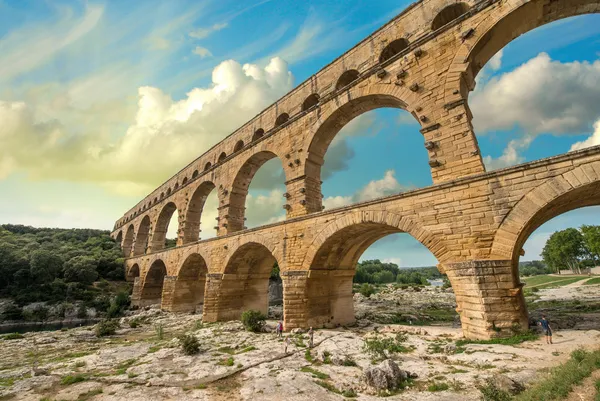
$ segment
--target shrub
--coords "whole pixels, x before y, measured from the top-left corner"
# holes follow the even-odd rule
[[[164,337],[164,327],[162,324],[158,323],[154,325],[155,332],[158,340],[162,340]]]
[[[412,351],[414,347],[406,346],[402,343],[407,340],[406,334],[398,333],[395,338],[385,337],[380,339],[379,337],[367,338],[363,346],[364,350],[371,354],[376,358],[383,359],[387,358],[387,353],[407,353]]]
[[[246,330],[254,332],[260,332],[265,325],[266,316],[258,311],[252,310],[248,310],[242,313],[241,320]]]
[[[3,320],[11,321],[14,320],[22,320],[23,318],[23,312],[22,308],[21,308],[16,305],[12,304],[5,308],[5,309],[2,315]]]
[[[118,321],[114,319],[105,319],[98,323],[95,328],[95,332],[97,337],[101,337],[106,336],[113,335],[119,327]]]
[[[432,392],[443,391],[444,391],[449,389],[449,385],[446,383],[434,383],[428,386],[428,391]]]
[[[66,375],[68,376],[64,376],[61,380],[61,384],[64,385],[69,385],[88,380],[87,379],[87,377],[83,375]]]
[[[488,379],[485,384],[479,387],[482,394],[481,401],[511,401],[511,395],[507,391],[503,390],[496,386],[495,382],[490,379]]]
[[[20,333],[14,332],[16,333],[11,333],[7,334],[2,337],[5,340],[9,340],[22,339],[25,337]]]
[[[194,335],[186,334],[180,337],[181,346],[183,351],[186,355],[193,355],[198,353],[200,349],[199,343],[197,339]]]
[[[81,319],[83,319],[87,318],[87,307],[82,303],[81,303],[78,308],[77,311],[77,317]]]
[[[371,284],[365,283],[363,284],[362,284],[359,290],[359,293],[365,297],[369,298],[375,291],[375,289]]]
[[[116,296],[111,302],[109,307],[107,311],[107,317],[112,318],[118,317],[122,315],[123,311],[130,305],[130,298],[127,292],[119,292]]]

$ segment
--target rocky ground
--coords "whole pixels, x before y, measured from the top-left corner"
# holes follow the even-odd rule
[[[3,340],[0,349],[0,399],[23,400],[293,400],[336,400],[354,396],[361,400],[379,400],[378,388],[396,381],[406,388],[388,398],[400,400],[479,400],[480,395],[476,387],[489,378],[509,389],[522,387],[535,380],[539,371],[567,360],[571,351],[579,347],[594,348],[600,343],[600,326],[584,330],[556,330],[553,346],[547,346],[540,339],[513,346],[504,345],[456,344],[462,335],[459,327],[453,327],[453,294],[440,289],[430,289],[419,292],[388,288],[368,299],[356,294],[357,325],[349,328],[317,330],[314,336],[315,346],[307,352],[308,339],[305,333],[290,334],[292,342],[286,355],[283,342],[273,333],[252,333],[244,331],[238,321],[201,325],[198,315],[168,314],[155,309],[147,310],[121,319],[121,327],[114,336],[97,338],[92,327],[50,332],[28,333],[21,339]],[[398,348],[380,357],[365,350],[365,340],[386,338]],[[197,355],[187,356],[182,352],[177,336],[189,332],[198,338],[202,349]],[[372,321],[389,319],[407,320],[414,324],[385,324]],[[133,318],[140,324],[133,329],[129,323]],[[270,320],[267,325],[272,329],[276,322]],[[579,392],[585,394],[585,383]],[[541,290],[540,295],[553,290]],[[435,315],[443,317],[434,322]]]

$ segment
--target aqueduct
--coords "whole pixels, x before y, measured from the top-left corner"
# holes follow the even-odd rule
[[[537,227],[559,214],[581,207],[600,204],[600,146],[486,173],[471,122],[468,98],[478,72],[493,55],[516,37],[546,23],[579,14],[599,12],[600,2],[592,0],[490,0],[480,1],[424,0],[417,2],[223,140],[156,189],[116,222],[112,235],[120,242],[126,256],[127,277],[134,282],[133,301],[139,305],[160,304],[164,310],[192,311],[203,302],[203,321],[236,319],[247,308],[266,310],[268,278],[275,260],[280,267],[284,289],[284,319],[286,328],[343,324],[353,322],[352,279],[357,261],[370,244],[391,233],[408,232],[432,252],[454,288],[464,333],[470,338],[488,338],[517,325],[526,327],[528,319],[517,268],[522,244]],[[329,144],[343,126],[358,115],[380,107],[403,108],[420,122],[433,182],[429,187],[327,211],[322,208],[321,171]],[[286,178],[285,221],[251,229],[244,228],[245,202],[249,186],[258,168],[273,157],[282,161]],[[199,241],[200,218],[207,195],[215,189],[218,195],[217,237]],[[176,248],[164,249],[168,222],[176,210],[179,216]]]

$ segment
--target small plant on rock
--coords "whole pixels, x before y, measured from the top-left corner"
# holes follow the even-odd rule
[[[260,332],[265,325],[266,316],[262,313],[258,311],[252,310],[248,310],[242,313],[241,320],[246,330],[254,332]]]
[[[118,321],[114,319],[105,319],[98,323],[95,328],[95,332],[97,337],[101,337],[106,336],[113,335],[119,327]]]
[[[363,284],[362,284],[359,290],[359,293],[365,297],[369,298],[375,291],[375,289],[371,284],[365,283]]]
[[[200,349],[200,345],[197,339],[194,335],[189,334],[185,334],[179,338],[183,352],[187,355],[194,355],[198,353]]]
[[[158,323],[154,325],[155,332],[158,340],[163,340],[164,336],[164,326],[160,323]]]

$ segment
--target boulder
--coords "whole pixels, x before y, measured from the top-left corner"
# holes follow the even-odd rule
[[[521,383],[509,377],[502,375],[495,375],[489,380],[496,385],[496,387],[509,393],[513,395],[516,395],[520,393],[525,390],[525,386]]]
[[[290,331],[292,335],[293,334],[300,334],[304,333],[304,330],[301,328],[295,328]]]
[[[407,378],[412,376],[409,373],[399,368],[395,362],[389,359],[388,359],[375,366],[367,368],[364,373],[365,380],[367,385],[377,390],[392,390],[398,388],[403,381],[407,380]]]
[[[456,352],[457,348],[455,344],[453,343],[449,343],[445,345],[444,349],[444,353],[449,355],[457,353]]]

